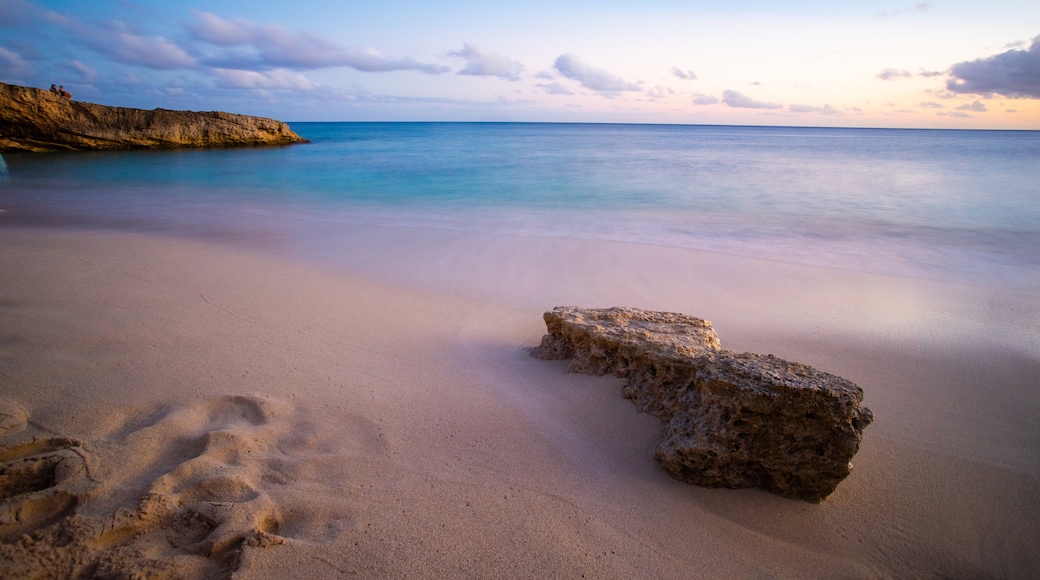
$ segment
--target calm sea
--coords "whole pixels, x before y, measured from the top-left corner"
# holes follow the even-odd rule
[[[617,241],[700,249],[890,274],[949,277],[960,281],[1035,286],[1040,282],[1040,132],[555,124],[439,123],[293,123],[291,127],[313,143],[285,148],[6,155],[11,182],[0,189],[0,223],[46,224],[168,233],[287,244],[298,249],[336,243],[336,233],[364,224]]]

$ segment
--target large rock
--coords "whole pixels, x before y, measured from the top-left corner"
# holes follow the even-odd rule
[[[873,419],[872,413],[861,405],[863,390],[846,379],[776,357],[725,351],[709,322],[686,315],[625,308],[595,309],[560,306],[543,315],[549,332],[530,353],[537,358],[561,360],[571,358],[570,371],[600,375],[610,373],[628,380],[623,392],[640,410],[654,414],[666,423],[665,434],[655,453],[662,466],[678,479],[709,487],[759,487],[784,496],[818,502],[828,496],[851,471],[851,459],[858,449],[863,430]]]
[[[163,109],[147,110],[106,106],[69,100],[45,90],[0,83],[0,152],[19,151],[105,150],[112,149],[162,149],[166,148],[283,145],[308,142],[282,122],[266,118],[217,112],[168,111]]]

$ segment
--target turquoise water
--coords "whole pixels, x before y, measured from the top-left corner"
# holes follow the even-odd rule
[[[51,224],[214,236],[282,223],[280,236],[297,239],[296,247],[308,247],[307,236],[335,237],[337,229],[361,224],[609,240],[711,250],[869,271],[1034,283],[1040,263],[1040,132],[897,130],[693,126],[442,123],[293,123],[291,127],[313,143],[286,148],[7,155],[11,183],[0,189],[3,223]]]

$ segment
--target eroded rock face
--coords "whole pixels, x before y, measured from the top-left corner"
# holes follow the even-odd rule
[[[168,111],[163,109],[145,110],[106,106],[69,100],[44,90],[0,83],[0,152],[21,151],[36,152],[74,150],[145,149],[273,145],[284,145],[307,142],[282,122],[266,118],[217,112]]]
[[[861,405],[863,390],[851,382],[813,368],[774,357],[725,351],[709,322],[686,315],[625,308],[595,309],[560,306],[543,315],[549,332],[531,353],[535,358],[562,360],[572,358],[569,371],[600,375],[610,373],[628,380],[623,392],[642,411],[652,413],[666,423],[665,434],[655,453],[662,466],[678,479],[709,487],[759,487],[787,497],[820,502],[848,475],[864,429],[873,419],[872,413]]]

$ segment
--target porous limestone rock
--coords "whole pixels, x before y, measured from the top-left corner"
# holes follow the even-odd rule
[[[308,142],[282,122],[266,118],[218,112],[171,111],[162,109],[148,110],[106,106],[70,100],[45,90],[0,83],[0,152],[23,151],[36,152],[78,150],[145,149],[274,145],[283,145]]]
[[[654,456],[677,479],[708,487],[759,487],[783,496],[820,502],[851,472],[851,459],[858,449],[863,430],[873,419],[872,413],[861,405],[863,389],[842,378],[773,356],[725,351],[709,322],[686,315],[625,308],[593,309],[558,307],[543,315],[549,332],[530,353],[537,358],[559,360],[571,358],[570,371],[599,375],[610,373],[628,380],[623,392],[641,411],[650,412],[666,423],[665,433]]]

